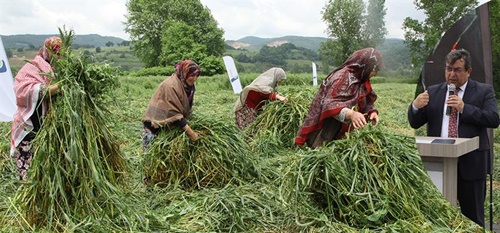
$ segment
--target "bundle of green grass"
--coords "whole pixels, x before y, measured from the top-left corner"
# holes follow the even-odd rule
[[[108,121],[105,103],[106,96],[116,83],[115,69],[106,64],[91,64],[84,58],[77,57],[72,54],[71,45],[74,35],[72,31],[67,32],[60,30],[62,42],[61,57],[54,66],[54,76],[52,83],[58,83],[61,94],[52,97],[46,96],[49,100],[49,109],[42,126],[32,143],[34,154],[28,173],[28,181],[23,183],[17,191],[14,202],[21,206],[21,213],[25,215],[22,221],[28,223],[28,228],[39,227],[54,230],[79,228],[93,231],[108,223],[111,229],[121,229],[127,225],[132,216],[125,204],[121,202],[122,192],[118,185],[123,183],[125,175],[128,169],[117,141],[106,125]]]
[[[345,139],[333,141],[318,149],[314,150],[305,149],[298,153],[298,159],[290,165],[291,174],[282,185],[282,190],[290,190],[289,194],[298,215],[298,221],[313,223],[325,215],[331,222],[339,222],[350,226],[354,232],[364,230],[386,232],[482,232],[482,228],[462,215],[458,209],[452,206],[445,200],[427,175],[417,151],[414,138],[406,136],[396,135],[385,131],[380,127],[366,127],[348,134]],[[305,215],[304,209],[313,209],[318,216]]]
[[[148,185],[157,185],[161,186],[176,185],[185,190],[192,190],[210,187],[222,187],[230,183],[241,183],[241,181],[250,181],[259,177],[259,172],[255,156],[249,153],[248,145],[235,125],[223,120],[199,114],[190,119],[189,126],[199,134],[200,138],[194,142],[190,141],[182,129],[174,128],[161,132],[148,147],[148,151],[144,155],[144,167]]]
[[[269,156],[275,155],[282,148],[289,148],[294,147],[294,140],[299,128],[305,119],[308,112],[309,105],[311,101],[309,98],[312,95],[306,91],[289,90],[286,103],[284,103],[277,101],[268,102],[263,108],[261,113],[256,118],[244,131],[244,135],[249,139],[249,143],[252,149],[253,150],[258,153]]]

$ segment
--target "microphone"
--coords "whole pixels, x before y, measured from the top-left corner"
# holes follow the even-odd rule
[[[448,92],[449,96],[450,96],[454,94],[455,94],[456,86],[453,84],[449,84],[448,88],[449,90],[449,94]],[[451,111],[452,107],[448,106],[446,110],[446,115],[448,115],[448,117],[451,113]]]

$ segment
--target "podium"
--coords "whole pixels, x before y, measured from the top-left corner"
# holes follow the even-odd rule
[[[469,138],[453,138],[427,137],[419,136],[415,137],[418,150],[424,164],[424,166],[432,181],[441,192],[446,200],[450,202],[453,206],[457,206],[457,168],[458,158],[463,155],[479,148],[479,137]]]

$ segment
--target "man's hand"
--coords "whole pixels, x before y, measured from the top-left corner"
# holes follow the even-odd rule
[[[429,101],[429,95],[427,91],[427,90],[417,96],[413,102],[412,105],[418,109],[422,108],[428,105]]]
[[[457,95],[450,95],[446,102],[446,104],[450,107],[456,108],[460,114],[461,113],[462,113],[464,107],[464,103],[462,99]]]

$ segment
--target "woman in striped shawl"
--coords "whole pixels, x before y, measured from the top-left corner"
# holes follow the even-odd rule
[[[54,36],[46,39],[43,45],[34,59],[23,66],[16,75],[14,82],[14,88],[17,108],[12,125],[11,138],[11,157],[16,157],[19,174],[19,180],[26,180],[26,173],[29,168],[33,153],[30,142],[34,139],[42,124],[43,116],[45,116],[48,110],[48,105],[45,97],[56,94],[58,89],[58,84],[51,84],[52,77],[54,76],[52,65],[55,59],[59,58],[59,52],[61,48],[61,38]]]

